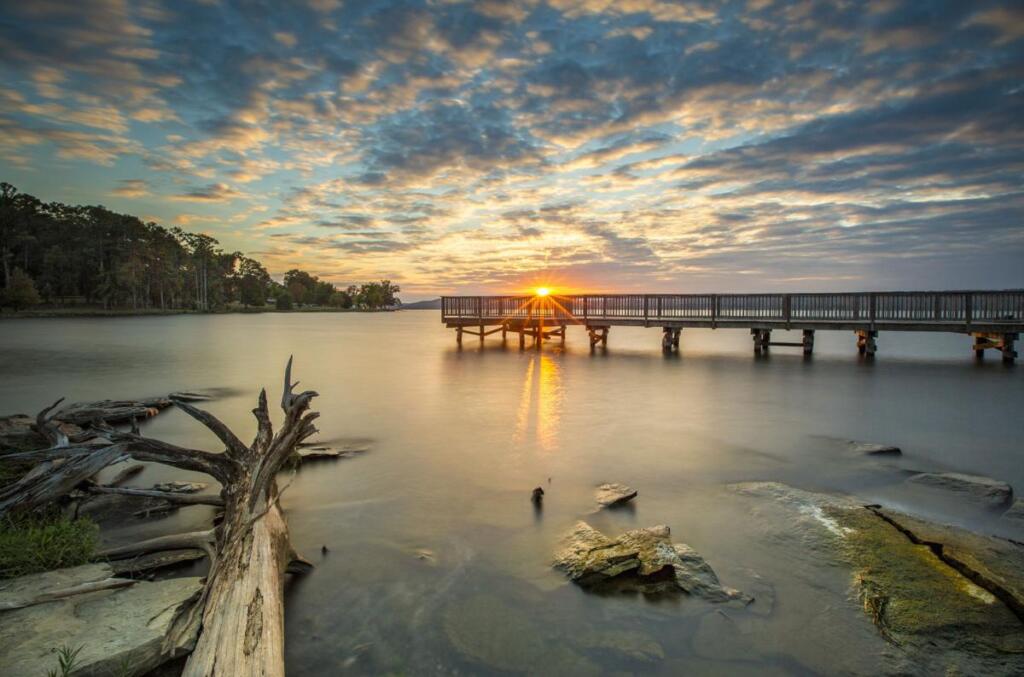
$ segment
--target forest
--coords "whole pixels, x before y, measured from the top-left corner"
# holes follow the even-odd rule
[[[90,306],[104,309],[220,311],[237,308],[259,308],[271,304],[277,311],[309,306],[372,310],[397,307],[399,287],[387,280],[340,288],[303,270],[289,270],[280,283],[273,279],[260,261],[238,252],[225,252],[214,237],[177,228],[169,228],[101,207],[47,203],[6,183],[0,183],[0,306],[20,310],[42,305],[51,307]]]

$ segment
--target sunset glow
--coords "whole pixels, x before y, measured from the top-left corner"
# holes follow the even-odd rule
[[[536,295],[540,297],[545,297],[550,294],[550,290],[546,287],[540,287],[536,289]]]
[[[258,258],[277,279],[297,266],[339,286],[385,277],[400,285],[407,302],[443,294],[510,293],[535,287],[534,279],[572,279],[572,290],[711,292],[973,287],[981,270],[992,287],[1018,287],[1024,253],[1020,71],[1024,10],[1010,1],[934,4],[903,0],[881,3],[729,3],[520,1],[516,2],[308,2],[234,6],[231,2],[88,2],[12,3],[0,28],[0,139],[5,181],[46,201],[96,205],[214,236],[225,249]]]

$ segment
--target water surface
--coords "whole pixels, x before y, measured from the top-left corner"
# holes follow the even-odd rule
[[[217,389],[209,408],[246,438],[254,429],[251,410],[263,385],[273,401],[280,393],[283,364],[294,353],[301,386],[319,391],[320,440],[370,449],[357,459],[309,464],[281,481],[293,540],[317,569],[291,585],[287,605],[287,664],[291,675],[410,673],[469,674],[519,669],[534,673],[645,672],[666,674],[756,671],[780,674],[873,673],[900,665],[890,646],[879,638],[851,592],[847,572],[808,558],[726,485],[745,480],[778,480],[809,489],[842,491],[989,529],[994,523],[906,489],[902,481],[912,469],[949,469],[990,475],[1024,488],[1020,414],[1024,391],[1019,370],[992,359],[976,364],[966,336],[882,333],[874,362],[857,357],[853,333],[819,331],[812,360],[784,347],[755,360],[747,331],[684,330],[680,355],[662,355],[659,329],[612,328],[607,350],[590,351],[583,330],[570,328],[567,346],[521,351],[490,336],[483,348],[470,336],[460,351],[434,310],[384,314],[293,314],[25,320],[0,322],[0,413],[33,413],[62,395],[72,400],[149,396],[184,389]],[[742,634],[722,628],[714,608],[694,599],[659,600],[586,594],[548,567],[560,535],[580,518],[613,535],[627,528],[663,524],[706,557],[727,585],[754,592],[760,600],[735,616],[745,623]],[[143,433],[181,444],[217,449],[214,437],[176,411],[147,422]],[[593,485],[606,481],[628,482],[641,492],[631,509],[593,514]],[[897,461],[868,461],[845,452],[845,438],[898,444],[906,454]],[[210,513],[197,506],[164,521],[131,526],[135,536],[199,525]],[[134,483],[143,487],[158,479],[201,477],[153,466]],[[649,662],[611,645],[650,646],[660,644],[665,658]],[[546,489],[543,511],[534,511],[528,498],[535,485]]]

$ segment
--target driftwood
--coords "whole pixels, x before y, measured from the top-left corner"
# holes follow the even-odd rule
[[[35,459],[41,461],[17,481],[0,490],[0,516],[17,509],[29,509],[52,503],[65,495],[108,465],[125,457],[123,450],[114,445],[103,446],[85,445],[72,446],[68,436],[61,428],[60,422],[55,420],[53,412],[63,399],[40,411],[36,419],[36,430],[50,442],[51,448],[41,451],[8,455],[4,458],[28,460]]]
[[[319,415],[308,410],[315,392],[294,393],[290,358],[285,373],[281,406],[286,418],[276,435],[270,420],[266,391],[261,391],[257,408],[252,411],[257,421],[257,433],[251,445],[244,444],[230,429],[211,414],[177,399],[174,405],[203,424],[224,444],[223,454],[184,448],[129,433],[107,432],[113,447],[139,460],[152,461],[209,474],[221,483],[224,518],[215,530],[158,538],[102,552],[102,557],[121,558],[159,551],[199,548],[207,552],[212,563],[201,600],[179,614],[174,626],[184,633],[201,613],[201,632],[183,673],[187,676],[284,675],[283,577],[287,571],[300,571],[310,566],[293,551],[280,504],[276,475],[301,442],[317,432],[313,422]],[[165,641],[172,644],[178,640],[178,630],[172,630]]]
[[[97,494],[118,494],[148,498],[155,498],[164,500],[170,503],[182,505],[200,505],[223,506],[225,501],[220,495],[198,494],[189,494],[177,492],[129,488],[101,485],[87,487],[86,491]]]
[[[127,587],[132,585],[136,582],[130,579],[111,577],[100,580],[82,583],[66,588],[46,591],[27,598],[8,600],[0,600],[0,611],[8,611],[28,607],[82,594],[105,590]]]
[[[211,414],[188,403],[194,397],[172,398],[169,402],[213,431],[225,448],[220,452],[190,449],[142,436],[133,421],[131,432],[120,432],[93,418],[93,427],[104,439],[103,444],[74,444],[60,430],[52,414],[59,401],[39,414],[36,425],[52,446],[47,449],[14,454],[7,457],[38,461],[38,466],[0,493],[0,514],[14,507],[31,507],[57,499],[79,486],[93,494],[119,494],[166,500],[178,504],[205,504],[223,507],[223,517],[216,529],[161,537],[102,551],[97,556],[110,559],[141,558],[168,551],[203,550],[211,564],[202,596],[179,610],[164,639],[165,649],[177,648],[192,637],[197,622],[202,624],[199,637],[184,669],[184,676],[284,675],[283,575],[307,570],[311,565],[294,552],[280,505],[276,475],[304,441],[317,432],[314,423],[319,414],[308,410],[315,391],[294,392],[290,358],[285,371],[281,408],[285,419],[276,434],[271,423],[265,389],[260,393],[257,407],[252,411],[258,424],[255,439],[247,446],[228,427]],[[209,474],[221,484],[220,496],[90,485],[86,481],[104,467],[126,457]]]

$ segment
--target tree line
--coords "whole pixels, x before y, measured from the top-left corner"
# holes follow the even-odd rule
[[[73,303],[95,305],[108,309],[220,310],[233,306],[260,307],[272,302],[280,311],[299,306],[330,306],[338,308],[381,309],[399,305],[399,287],[386,280],[341,288],[297,268],[286,273],[282,284],[274,280],[260,262],[239,252],[225,252],[214,237],[177,228],[168,228],[98,206],[81,206],[44,202],[5,183],[0,183],[0,304],[19,309],[44,303],[61,307]]]

